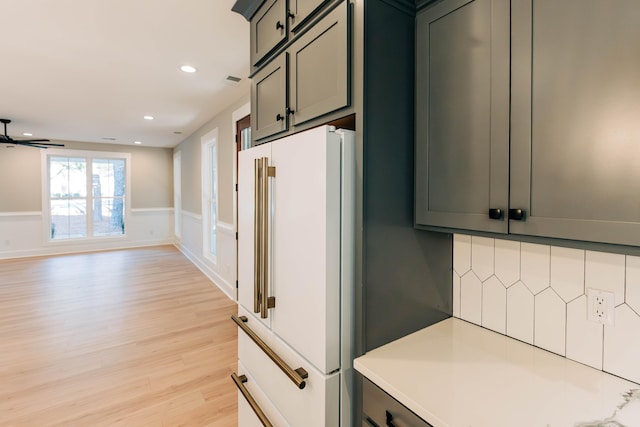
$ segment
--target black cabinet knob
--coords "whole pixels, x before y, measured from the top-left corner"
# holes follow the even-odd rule
[[[525,220],[526,212],[522,209],[509,209],[509,219],[512,220],[524,221]]]
[[[503,220],[504,216],[504,212],[499,208],[492,208],[490,209],[489,210],[489,217],[490,219],[499,220]]]
[[[393,417],[391,413],[387,410],[386,413],[386,426],[389,427],[396,427],[394,423],[393,422]]]
[[[291,115],[293,115],[295,112],[296,111],[287,107],[286,112],[286,114]]]
[[[277,21],[276,26],[277,31],[279,29],[284,29],[284,25],[279,21]]]
[[[284,120],[284,116],[282,116],[282,115],[278,113],[276,117],[276,121],[280,121]]]
[[[288,17],[289,19],[293,19],[295,18],[295,14],[293,13],[289,10],[288,13]]]

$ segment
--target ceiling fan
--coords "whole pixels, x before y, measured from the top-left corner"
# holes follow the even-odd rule
[[[16,145],[20,145],[32,147],[45,149],[49,147],[64,147],[64,144],[48,143],[51,140],[45,139],[17,140],[12,138],[7,135],[7,124],[11,123],[11,120],[5,119],[0,118],[0,122],[4,124],[4,135],[0,134],[0,143]]]

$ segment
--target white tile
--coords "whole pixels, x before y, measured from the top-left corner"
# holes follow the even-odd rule
[[[494,276],[493,276],[483,283],[482,298],[482,326],[489,329],[493,330],[502,334],[506,334],[506,289],[502,283]]]
[[[603,370],[613,374],[635,382],[640,384],[640,317],[625,304],[616,308],[615,321],[615,326],[604,326],[604,351]]]
[[[453,267],[455,272],[462,276],[471,269],[471,236],[458,234],[454,234],[453,245]]]
[[[524,284],[523,282],[517,282],[516,284],[507,289],[507,335],[533,345],[534,323],[534,296]]]
[[[461,282],[460,318],[481,326],[482,304],[482,283],[472,271],[470,271],[462,277]]]
[[[521,243],[521,280],[529,289],[533,294],[537,294],[549,286],[550,280],[549,276],[550,270],[550,246],[526,243]]]
[[[453,316],[460,318],[460,302],[461,294],[460,296],[461,278],[454,270],[453,275]]]
[[[630,256],[626,256],[626,296],[625,301],[636,313],[640,315],[640,257]]]
[[[587,311],[586,307],[587,297],[584,295],[567,304],[567,324],[566,347],[566,357],[568,358],[601,370],[602,366],[603,334],[603,325],[587,321]]]
[[[494,239],[481,237],[473,236],[471,240],[472,252],[471,263],[472,261],[472,269],[478,277],[483,282],[493,275],[494,269]]]
[[[548,288],[535,297],[535,330],[534,345],[561,355],[565,356],[566,320],[566,303],[556,293],[552,288]]]
[[[551,246],[550,280],[551,286],[564,301],[568,302],[585,293],[584,286],[585,251],[571,248],[556,247]]]
[[[520,242],[497,239],[495,241],[495,274],[500,281],[507,287],[508,287],[517,282],[520,278]]]
[[[602,290],[615,293],[615,306],[624,303],[625,271],[625,255],[600,252],[586,251],[585,286],[585,291],[590,288]]]

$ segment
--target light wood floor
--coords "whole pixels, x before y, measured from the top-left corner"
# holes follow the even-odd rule
[[[173,246],[51,257],[0,261],[0,426],[200,426],[231,427],[237,425],[237,402],[235,387],[229,376],[237,367],[237,328],[229,318],[238,308]]]

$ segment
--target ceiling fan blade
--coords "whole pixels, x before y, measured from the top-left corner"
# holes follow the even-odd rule
[[[7,142],[11,144],[24,146],[38,148],[46,149],[50,147],[64,147],[64,145],[62,144],[55,144],[41,143],[30,141],[20,141],[14,140],[10,142]]]

